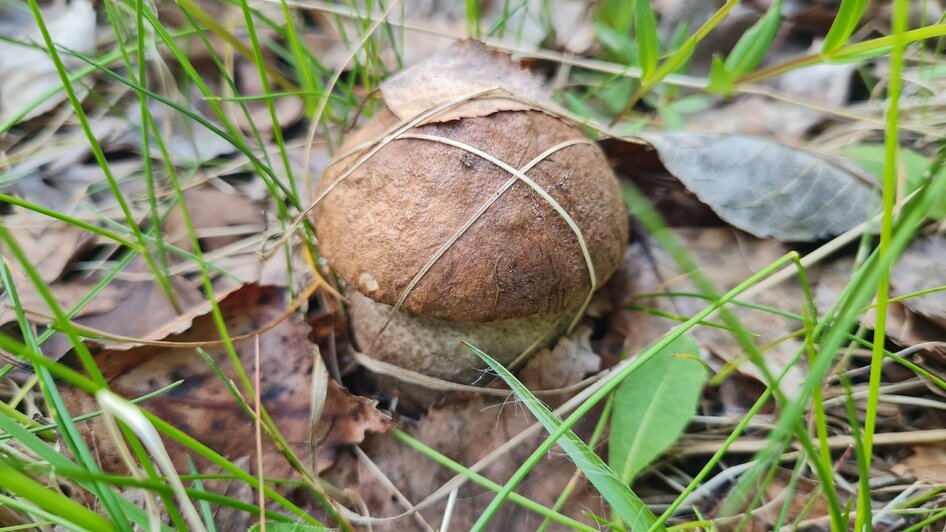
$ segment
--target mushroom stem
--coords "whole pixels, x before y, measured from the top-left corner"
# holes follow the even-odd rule
[[[382,328],[393,310],[392,306],[375,301],[348,287],[345,294],[350,303],[353,333],[358,344],[364,348],[374,345],[367,355],[386,362],[437,378],[464,384],[474,384],[482,377],[485,366],[480,359],[461,344],[460,340],[466,340],[506,366],[522,355],[549,345],[564,331],[576,309],[553,315],[485,322],[467,322],[412,314],[398,310],[384,330]]]

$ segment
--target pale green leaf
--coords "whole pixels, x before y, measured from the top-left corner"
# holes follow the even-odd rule
[[[624,380],[615,392],[612,416],[609,461],[612,468],[617,471],[624,482],[630,484],[635,477],[678,440],[695,411],[706,376],[706,370],[700,361],[693,358],[679,355],[694,355],[698,353],[698,344],[688,336],[681,336],[646,362]]]
[[[714,55],[712,60],[709,78],[709,83],[707,87],[708,92],[725,96],[731,95],[733,91],[733,77],[727,69],[726,65],[719,55]]]
[[[763,60],[774,40],[780,23],[782,1],[778,0],[773,3],[764,16],[760,19],[742,35],[726,59],[725,63],[726,69],[732,79],[751,73]]]

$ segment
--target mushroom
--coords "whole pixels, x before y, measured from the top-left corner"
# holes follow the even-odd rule
[[[542,85],[507,57],[469,40],[396,76],[382,86],[385,105],[370,121],[349,136],[318,185],[313,216],[321,254],[345,284],[355,341],[368,356],[415,372],[458,383],[472,384],[481,374],[483,363],[458,341],[464,339],[505,364],[554,340],[581,316],[592,292],[618,268],[628,237],[627,218],[616,179],[600,149],[575,125],[554,110]]]

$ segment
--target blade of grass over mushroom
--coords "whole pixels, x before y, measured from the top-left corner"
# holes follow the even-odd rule
[[[609,503],[613,511],[633,529],[651,528],[656,522],[654,515],[640,499],[615,473],[607,464],[576,435],[569,429],[565,429],[557,442],[582,471],[586,477]],[[471,344],[464,344],[485,362],[507,383],[519,399],[545,427],[550,433],[564,426],[562,422],[537,398],[503,366]],[[498,495],[494,498],[473,527],[475,531],[483,530],[524,475],[520,476],[516,472]]]
[[[699,354],[699,347],[695,341],[687,336],[681,336],[642,365],[625,379],[617,389],[612,400],[615,410],[612,416],[608,462],[624,483],[631,485],[636,477],[680,437],[694,412],[706,377],[706,371],[700,362],[679,357],[680,353]]]
[[[590,255],[587,244],[580,229],[575,221],[549,193],[521,171],[498,159],[492,155],[467,144],[448,138],[422,134],[402,134],[397,138],[425,140],[447,144],[474,154],[501,168],[526,184],[541,196],[544,201],[558,213],[575,235],[587,268],[590,284],[589,292],[578,313],[570,326],[569,330],[573,329],[580,319],[588,305],[598,284],[595,267]]]
[[[839,8],[832,24],[822,44],[821,53],[826,54],[834,52],[846,44],[848,40],[855,30],[863,15],[869,3],[869,0],[842,0]]]

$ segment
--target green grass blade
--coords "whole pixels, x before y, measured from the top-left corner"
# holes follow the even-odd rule
[[[0,476],[3,480],[3,488],[32,502],[39,507],[55,514],[83,528],[90,530],[102,531],[115,530],[114,526],[107,520],[95,513],[58,492],[48,488],[33,479],[21,471],[0,454]]]
[[[869,0],[842,0],[836,17],[824,40],[821,50],[823,54],[829,54],[839,49],[844,46],[857,27],[869,3]]]
[[[557,443],[563,448],[576,465],[610,505],[614,511],[633,529],[638,530],[648,529],[657,524],[655,516],[633,491],[618,476],[610,467],[573,432],[569,429],[564,431]],[[489,365],[512,389],[520,401],[525,405],[551,434],[562,427],[562,421],[553,413],[504,367],[479,349],[467,343],[466,346]],[[478,531],[483,530],[508,495],[525,476],[517,471],[498,495],[493,500],[474,525],[473,530]]]
[[[639,66],[641,67],[643,80],[648,80],[656,73],[660,51],[655,16],[648,0],[634,0],[635,6],[634,18],[635,36],[637,44],[639,57]]]

